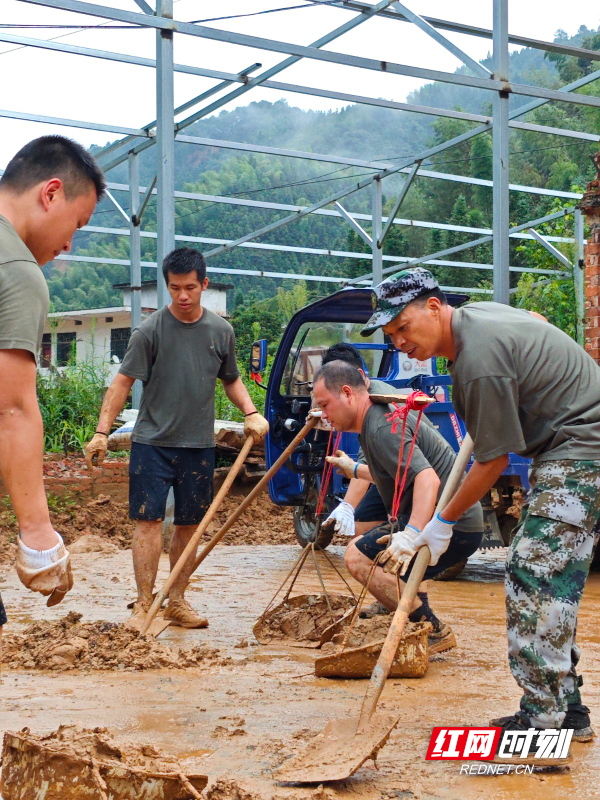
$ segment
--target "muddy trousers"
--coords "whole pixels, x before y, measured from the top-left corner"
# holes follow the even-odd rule
[[[581,703],[579,688],[581,680],[575,672],[580,653],[575,640],[578,609],[600,531],[600,462],[565,460],[545,463],[533,469],[530,477],[531,491],[509,550],[506,568],[506,605],[509,663],[513,676],[524,692],[520,707],[536,727],[555,728],[562,724],[568,705]]]

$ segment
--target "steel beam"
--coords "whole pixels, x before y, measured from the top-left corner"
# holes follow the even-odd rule
[[[129,174],[129,206],[130,214],[129,219],[130,275],[131,309],[131,327],[132,331],[141,324],[141,251],[140,228],[141,219],[140,208],[139,173],[138,156],[131,155],[128,162]],[[135,380],[132,389],[132,407],[136,409],[140,407],[142,388],[140,381]]]
[[[216,41],[245,46],[267,51],[287,54],[291,56],[375,71],[447,83],[492,91],[507,91],[515,94],[600,108],[600,97],[573,94],[522,84],[508,84],[500,81],[469,76],[387,62],[318,49],[270,39],[211,28],[173,20],[166,16],[155,17],[75,0],[20,0],[29,3],[147,27],[153,27],[171,34],[175,32]]]
[[[382,264],[383,260],[382,245],[381,241],[382,237],[381,233],[382,227],[382,186],[380,178],[372,181],[371,190],[372,241],[372,272],[374,285],[380,282],[382,278]]]
[[[130,220],[130,216],[122,207],[118,202],[108,188],[105,193],[107,197],[111,200],[112,204],[116,207],[117,211],[128,221]],[[131,185],[131,179],[130,182]]]
[[[444,36],[424,18],[415,13],[399,2],[394,2],[393,6],[398,11],[409,21],[419,28],[443,47],[450,52],[477,75],[484,78],[491,78],[491,73],[487,68],[471,57]]]
[[[373,240],[360,225],[343,207],[339,202],[335,202],[335,206],[338,210],[343,218],[347,221],[369,247],[373,245]]]
[[[432,254],[409,260],[404,266],[410,267],[429,262],[456,253],[493,241],[493,235],[481,237],[477,239],[449,248],[437,252]],[[574,207],[568,207],[560,211],[554,212],[541,218],[510,228],[509,237],[521,231],[564,216],[573,212]],[[349,285],[372,277],[372,272],[349,281]],[[395,271],[398,267],[400,263],[397,263],[383,270],[384,275]],[[396,261],[400,262],[400,258]],[[467,262],[463,262],[468,266]]]
[[[122,126],[103,123],[91,122],[66,118],[50,116],[10,110],[0,109],[0,117],[69,127],[114,133],[118,133],[130,135],[136,138],[146,138],[150,135],[142,129],[133,128]]]
[[[142,11],[143,11],[147,14],[154,14],[155,12],[145,0],[134,0],[134,1]]]
[[[573,270],[573,266],[569,260],[543,236],[533,228],[528,229],[536,241],[540,244],[555,258],[564,266],[571,271]]]
[[[585,274],[584,245],[584,220],[582,212],[577,208],[574,213],[575,262],[573,270],[573,277],[575,286],[576,308],[576,330],[578,343],[585,348],[585,284],[584,280]]]
[[[509,94],[504,91],[497,91],[493,98],[493,252],[494,274],[493,278],[494,300],[499,303],[510,304],[509,249]],[[508,0],[493,0],[493,52],[494,78],[502,83],[509,83],[508,24]]]
[[[157,263],[161,264],[168,253],[172,251],[175,245],[174,168],[174,94],[173,71],[173,34],[171,30],[160,28],[156,32],[157,66],[156,76],[157,138]],[[157,297],[158,309],[169,302],[169,296],[161,272],[157,277]],[[162,17],[173,18],[173,0],[157,0],[157,11]]]
[[[379,239],[378,246],[381,247],[407,194],[420,166],[421,162],[417,160],[406,179],[397,198],[393,208],[390,213],[384,228]]]

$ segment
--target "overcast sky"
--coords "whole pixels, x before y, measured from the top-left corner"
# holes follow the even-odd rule
[[[0,41],[0,66],[2,70],[2,109],[138,128],[155,118],[154,73],[152,69],[31,48],[15,49],[15,45]],[[154,58],[155,52],[155,33],[144,30],[112,30],[99,18],[59,11],[19,0],[0,0],[0,32],[40,39],[60,38],[64,43]],[[456,58],[413,26],[380,18],[370,20],[328,46],[333,51],[452,72],[460,64]],[[422,85],[422,81],[304,59],[277,76],[275,80],[402,101],[410,91]],[[235,20],[206,22],[210,26],[306,45],[354,16],[353,12],[308,4],[302,8]],[[582,23],[591,29],[600,25],[600,5],[594,0],[509,0],[509,32],[550,41],[559,28],[573,35]],[[175,62],[236,73],[258,60],[266,68],[281,61],[285,56],[254,49],[224,44],[189,36],[175,35]],[[58,132],[71,136],[86,145],[107,143],[118,135],[1,118],[0,166],[4,167],[12,155],[28,140],[45,133]],[[218,3],[202,0],[175,0],[175,18],[190,21],[303,4],[304,0],[222,0]],[[451,5],[445,0],[408,0],[408,7],[420,14],[492,28],[492,0],[459,0]],[[321,110],[342,107],[346,103],[265,89],[254,89],[237,100],[238,106],[262,99],[273,101],[285,96],[290,105]],[[178,105],[213,86],[213,80],[175,73],[175,100]],[[483,59],[491,48],[491,40],[445,33],[473,58]],[[45,28],[5,28],[12,25],[104,25],[103,29],[74,31]],[[134,0],[104,0],[103,5],[131,11],[140,11]],[[329,152],[335,153],[334,141]]]

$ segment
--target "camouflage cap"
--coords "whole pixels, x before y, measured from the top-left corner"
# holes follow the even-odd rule
[[[391,321],[402,312],[406,305],[418,297],[440,287],[431,272],[419,267],[398,272],[380,283],[373,289],[372,298],[374,312],[361,332],[362,336],[366,337]]]

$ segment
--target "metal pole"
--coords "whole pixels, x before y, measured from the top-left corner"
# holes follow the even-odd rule
[[[141,321],[141,244],[140,233],[141,221],[139,213],[140,206],[139,183],[139,170],[138,155],[130,154],[128,162],[129,170],[130,246],[130,281],[131,327],[132,331],[140,325]],[[137,410],[140,406],[142,389],[140,381],[136,379],[132,388],[132,407]]]
[[[382,229],[382,184],[380,178],[373,181],[371,190],[372,194],[371,201],[372,225],[372,285],[375,286],[381,282],[383,277]],[[373,341],[383,345],[384,338],[383,331],[379,328],[373,337]],[[376,376],[379,365],[380,358],[376,358],[373,375]]]
[[[500,303],[509,304],[510,296],[509,263],[509,93],[504,91],[496,91],[493,100],[493,256],[494,272],[493,276],[494,300]],[[493,60],[495,80],[508,81],[509,64],[508,43],[508,0],[493,0]]]
[[[577,209],[574,212],[574,226],[575,252],[573,272],[576,301],[576,334],[578,343],[585,348],[585,286],[584,233],[584,219],[581,211]]]
[[[157,264],[161,265],[166,255],[174,249],[175,243],[174,211],[174,105],[173,32],[163,29],[156,32],[156,55],[157,67],[156,72],[157,122],[156,135],[158,148],[157,179]],[[159,309],[168,302],[168,294],[161,270],[157,271],[157,305]],[[173,0],[159,0],[157,6],[157,16],[173,18]]]

